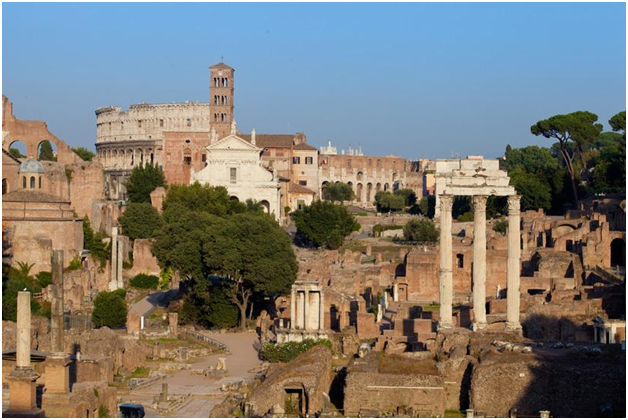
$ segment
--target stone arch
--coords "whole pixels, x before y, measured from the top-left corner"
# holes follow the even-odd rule
[[[270,213],[270,204],[267,200],[263,200],[258,203],[262,206],[262,207],[265,213]]]
[[[381,191],[382,187],[381,183],[377,183],[376,186],[376,191]]]
[[[363,185],[362,183],[358,183],[356,186],[356,198],[358,202],[362,202]]]
[[[46,139],[39,142],[37,146],[37,150],[36,159],[39,160],[52,161],[56,161],[58,154],[58,147],[56,143],[52,141]],[[46,143],[50,144],[52,156],[43,156],[41,152],[46,153],[43,148],[46,147]]]
[[[366,192],[366,202],[371,202],[372,200],[372,194],[373,184],[369,182],[367,185]]]
[[[620,238],[615,238],[610,245],[610,255],[611,267],[618,267],[616,266],[625,267],[626,265],[626,244],[624,239]]]
[[[363,179],[363,172],[359,171],[356,176],[356,178],[359,182],[360,181]]]
[[[28,150],[27,146],[23,141],[18,139],[10,143],[9,147],[9,151],[11,155],[17,158],[28,158]],[[13,154],[11,149],[15,149],[12,151],[15,152],[17,148],[17,150],[22,157],[17,156]]]
[[[240,201],[238,197],[236,196],[230,196],[230,200],[235,202],[239,202]]]
[[[385,192],[386,191],[389,191],[390,187],[388,183],[385,183],[383,188]]]

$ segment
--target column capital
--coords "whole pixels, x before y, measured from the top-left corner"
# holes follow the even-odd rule
[[[450,211],[452,208],[453,202],[453,198],[454,196],[450,194],[441,194],[440,196],[439,194],[440,206],[441,208]]]
[[[487,202],[489,196],[487,195],[473,195],[472,197],[472,201],[474,209],[474,211],[485,211]]]
[[[521,196],[519,195],[512,195],[507,197],[508,203],[508,214],[511,215],[516,215],[520,214],[520,204]]]

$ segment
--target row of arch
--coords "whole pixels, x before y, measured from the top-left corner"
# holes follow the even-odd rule
[[[215,77],[213,78],[214,86],[217,87],[229,87],[229,79],[225,77]]]
[[[225,95],[214,95],[214,104],[217,105],[229,105],[229,97]]]
[[[214,122],[229,122],[229,114],[227,113],[214,113]]]
[[[356,179],[359,181],[363,180],[364,176],[364,174],[362,171],[358,171],[356,175]],[[399,173],[395,172],[392,174],[392,178],[393,182],[397,181],[398,179],[398,174]]]
[[[33,150],[29,150],[28,145],[21,140],[18,139],[11,142],[9,146],[9,153],[15,157],[20,159],[25,158],[33,158],[39,160],[48,160],[53,161],[56,159],[58,152],[58,147],[55,141],[46,139],[42,140],[37,143],[37,147]],[[42,148],[46,143],[50,144],[52,151],[52,156],[42,156]],[[31,145],[32,148],[35,145]]]
[[[378,183],[380,182],[374,184],[370,182],[365,185],[364,187],[363,183],[358,183],[354,185],[350,180],[347,184],[351,186],[356,196],[356,201],[369,203],[375,200],[375,194],[379,191],[390,191],[391,185],[394,189],[394,184],[392,185],[386,182],[387,183]],[[325,181],[321,185],[322,189],[327,188],[325,187],[331,183],[329,181]],[[340,183],[340,181],[336,181],[335,184]]]
[[[152,148],[135,148],[131,149],[123,148],[120,149],[108,148],[109,149],[97,150],[97,155],[99,160],[105,168],[112,168],[129,169],[140,164],[155,164],[155,156]]]

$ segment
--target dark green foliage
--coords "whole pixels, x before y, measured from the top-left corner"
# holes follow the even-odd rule
[[[580,169],[580,173],[586,177],[588,176],[584,153],[598,137],[602,130],[602,125],[597,123],[598,115],[585,111],[578,111],[568,114],[560,115],[556,115],[545,120],[541,120],[531,127],[531,133],[538,136],[541,135],[548,139],[552,138],[558,140],[559,144],[558,151],[569,174],[570,178],[574,203],[578,202],[578,189],[576,183],[576,178],[578,174],[578,166],[573,160],[579,160],[581,165]]]
[[[103,235],[99,232],[93,232],[88,216],[83,221],[84,243],[84,248],[90,251],[90,253],[95,259],[99,260],[102,266],[104,266],[109,257],[110,249],[103,241]]]
[[[310,244],[316,247],[326,246],[330,249],[336,249],[341,246],[344,238],[352,232],[359,229],[359,225],[344,206],[322,201],[315,201],[312,204],[294,212],[291,217],[297,228],[297,237],[306,244]]]
[[[127,204],[125,211],[118,219],[123,229],[123,233],[132,240],[141,239],[152,238],[156,230],[160,228],[162,224],[162,220],[157,210],[149,203],[132,203]]]
[[[179,205],[190,211],[204,212],[210,214],[218,216],[225,216],[237,213],[242,213],[246,211],[246,205],[242,203],[230,199],[226,188],[222,187],[214,187],[196,182],[194,184],[188,185],[173,185],[169,187],[163,206],[165,211],[174,206]]]
[[[421,215],[427,217],[433,217],[433,207],[430,202],[434,203],[433,196],[427,197],[422,197],[420,201],[415,204],[409,209],[409,213],[415,215]]]
[[[140,273],[133,277],[130,281],[131,287],[138,289],[147,289],[156,290],[158,286],[159,282],[159,278],[157,276]]]
[[[624,139],[625,139],[626,127],[626,111],[622,111],[609,119],[609,123],[611,126],[613,130],[617,132],[622,131],[624,135]]]
[[[229,284],[223,282],[217,285],[212,285],[210,279],[195,283],[193,290],[185,296],[182,309],[180,313],[182,323],[198,325],[207,328],[213,328],[217,329],[228,328],[233,328],[237,326],[239,321],[239,309],[232,301],[230,295]]]
[[[247,199],[245,203],[246,208],[248,212],[257,213],[261,213],[265,212],[263,207],[257,200]]]
[[[508,227],[508,221],[505,219],[500,219],[493,224],[493,229],[494,231],[502,234],[506,234]]]
[[[270,215],[245,213],[231,216],[222,223],[218,224],[209,232],[208,239],[203,245],[203,263],[209,273],[223,277],[230,282],[229,294],[233,302],[239,307],[241,313],[240,326],[245,329],[245,313],[250,298],[253,294],[272,297],[288,292],[296,277],[298,266],[291,244],[290,238]]]
[[[31,276],[30,271],[34,264],[29,264],[21,262],[17,262],[17,267],[13,267],[3,266],[2,320],[16,321],[17,311],[17,293],[24,290],[30,291],[32,294],[41,292],[43,288],[49,284],[47,280],[52,278],[49,272],[44,272],[40,273],[36,276]],[[33,315],[50,316],[45,309],[35,299],[31,299],[31,310]]]
[[[468,211],[464,213],[459,215],[456,220],[460,222],[469,222],[474,220],[474,215],[473,211]]]
[[[438,242],[439,238],[439,233],[435,226],[434,222],[432,220],[425,218],[413,218],[407,222],[403,229],[404,235],[404,239],[407,241],[431,244]]]
[[[45,272],[43,271],[36,274],[36,282],[39,288],[44,289],[49,285],[52,284],[52,273],[50,272]]]
[[[345,183],[330,183],[323,187],[322,195],[324,200],[335,202],[351,201],[355,199],[355,194],[351,186]]]
[[[126,186],[129,201],[136,203],[150,203],[150,193],[158,187],[164,187],[166,184],[164,175],[157,165],[141,164],[134,167],[128,180]]]
[[[88,149],[83,147],[73,147],[70,149],[85,161],[90,161],[95,157],[95,153]]]
[[[56,157],[54,156],[54,152],[51,144],[48,140],[44,140],[40,145],[39,147],[38,156],[38,160],[45,161],[56,161]]]
[[[377,224],[373,226],[372,230],[373,236],[378,237],[380,237],[382,232],[386,231],[387,230],[393,230],[402,229],[402,226],[398,225],[383,225]]]
[[[272,363],[281,362],[285,363],[294,359],[299,355],[318,345],[322,345],[331,349],[332,345],[331,341],[324,339],[314,340],[310,339],[306,339],[301,342],[288,342],[281,344],[267,342],[264,344],[260,354],[261,359]]]
[[[27,156],[22,155],[22,154],[18,148],[10,148],[9,153],[13,156],[17,158],[22,159],[26,157]]]
[[[407,188],[408,189],[400,189],[394,192],[394,195],[401,196],[404,198],[404,206],[407,207],[413,206],[417,201],[417,197],[415,192],[411,189]]]
[[[95,327],[98,328],[105,326],[112,328],[121,328],[126,324],[127,314],[128,312],[126,303],[124,298],[126,293],[124,289],[120,289],[112,292],[100,292],[94,301],[94,309],[92,315],[92,321]]]
[[[68,267],[69,270],[75,270],[80,269],[82,268],[82,264],[80,258],[77,257],[77,258],[72,259],[69,264]]]
[[[400,195],[396,195],[386,191],[378,191],[375,195],[375,203],[378,211],[381,212],[398,211],[403,209],[405,205],[405,197]]]
[[[509,172],[511,183],[515,188],[517,192],[521,195],[521,210],[524,211],[528,210],[549,209],[551,208],[551,187],[537,177],[527,173],[522,169],[516,169],[513,171]]]

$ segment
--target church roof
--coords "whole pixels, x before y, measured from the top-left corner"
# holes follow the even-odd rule
[[[38,161],[32,158],[29,159],[24,161],[23,161],[20,166],[18,172],[21,173],[45,173],[44,168],[42,164]]]
[[[27,190],[21,189],[10,192],[2,196],[2,202],[33,202],[56,203],[69,203],[69,200],[64,199],[50,194],[39,191],[33,190]]]
[[[315,194],[315,192],[304,186],[294,183],[290,183],[289,186],[289,192],[294,193],[311,194]]]
[[[209,68],[214,69],[227,69],[232,70],[234,69],[223,62],[221,62],[219,63],[214,65]]]
[[[309,150],[314,151],[318,150],[317,148],[306,143],[301,143],[296,145],[292,148],[295,150]]]
[[[256,134],[256,146],[264,148],[265,147],[270,147],[291,148],[293,145],[294,135],[288,134]],[[251,135],[239,134],[239,137],[249,142],[251,141]]]

